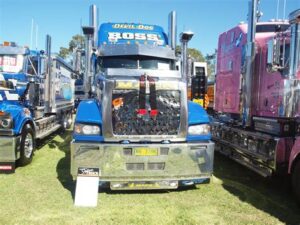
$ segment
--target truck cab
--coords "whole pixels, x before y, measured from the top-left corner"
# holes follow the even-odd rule
[[[112,189],[174,189],[181,185],[189,185],[208,182],[212,173],[214,145],[210,140],[209,118],[203,108],[187,99],[187,81],[186,76],[176,69],[176,60],[175,51],[162,28],[156,25],[129,23],[105,23],[100,26],[99,32],[97,66],[94,82],[97,97],[80,103],[77,112],[71,146],[71,174],[75,180],[79,170],[92,168],[96,168],[99,172],[100,184],[107,185]]]

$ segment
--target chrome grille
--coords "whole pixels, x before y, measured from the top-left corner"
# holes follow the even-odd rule
[[[146,95],[146,114],[141,116],[137,113],[139,109],[139,94],[138,90],[113,90],[112,97],[112,121],[113,133],[116,135],[177,135],[180,123],[180,110],[181,106],[180,101],[180,91],[176,91],[156,90],[156,97],[158,115],[152,117],[150,114],[151,109],[149,95]]]

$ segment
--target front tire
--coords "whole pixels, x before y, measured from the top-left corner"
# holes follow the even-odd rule
[[[22,130],[20,148],[20,158],[18,161],[18,165],[23,166],[30,164],[32,160],[33,154],[35,149],[35,145],[34,132],[30,125],[28,124],[26,124]]]
[[[294,193],[296,196],[299,203],[300,203],[300,162],[299,160],[297,161],[292,173],[292,185]]]

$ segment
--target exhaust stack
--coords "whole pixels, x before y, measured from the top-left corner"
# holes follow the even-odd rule
[[[50,35],[46,35],[46,44],[45,49],[46,47],[47,63],[47,71],[45,79],[45,95],[44,93],[45,99],[45,113],[50,113],[52,110],[52,90],[51,85],[52,81],[51,60],[51,37]]]
[[[169,45],[174,51],[176,47],[177,26],[177,22],[176,13],[177,12],[174,11],[170,12],[169,17],[169,35],[168,33],[169,41]]]
[[[258,18],[257,5],[258,7],[259,1],[260,0],[251,0],[253,1],[249,1],[248,24],[247,41],[246,64],[246,72],[244,76],[243,87],[243,112],[242,118],[244,127],[248,127],[251,126],[251,119],[252,111],[251,113],[252,103],[252,84],[254,68],[255,50],[255,43],[256,25]]]
[[[92,74],[93,76],[93,67],[91,63],[92,59],[92,54],[93,48],[97,48],[97,27],[98,29],[97,20],[97,9],[96,5],[91,5],[90,8],[90,26],[84,26],[82,27],[83,33],[85,36],[85,71],[84,76],[83,83],[85,94],[85,98],[90,98],[91,96],[92,87],[93,79]]]
[[[183,76],[183,78],[186,84],[188,84],[189,79],[188,74],[188,43],[192,38],[194,34],[192,31],[185,31],[180,34],[180,40],[182,44],[181,46],[182,50],[181,57],[182,64],[182,68],[181,72]]]
[[[97,44],[97,39],[99,38],[97,38],[98,22],[98,10],[96,5],[91,5],[90,8],[90,15],[89,26],[94,27],[93,41],[92,46],[94,48],[96,48]]]

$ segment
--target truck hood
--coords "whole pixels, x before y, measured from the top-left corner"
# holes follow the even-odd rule
[[[6,98],[5,93],[5,91],[8,91],[10,93],[17,94],[21,97],[24,93],[27,87],[28,79],[27,80],[27,75],[23,73],[0,73],[1,74],[0,79],[2,76],[2,80],[3,78],[7,81],[10,81],[14,83],[15,87],[15,89],[8,89],[0,86],[0,92],[5,95],[2,95],[3,100],[11,100],[8,98]],[[1,98],[0,96],[0,100],[1,102]]]
[[[17,104],[17,103],[9,101],[10,102],[5,101],[1,101],[3,102],[0,102],[0,111],[3,111],[9,113],[14,119],[18,117],[23,110],[24,107],[20,105]]]

